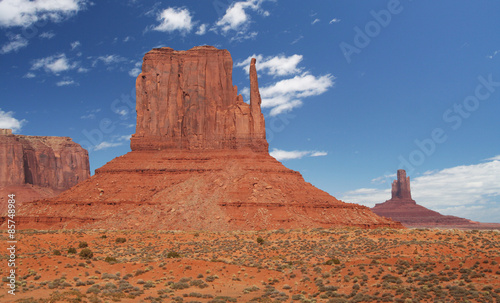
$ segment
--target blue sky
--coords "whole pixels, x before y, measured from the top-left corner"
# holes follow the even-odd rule
[[[398,168],[406,169],[412,180],[413,196],[418,203],[440,212],[486,222],[500,222],[500,39],[499,1],[318,1],[251,0],[169,1],[1,0],[0,5],[0,127],[13,127],[16,133],[30,135],[69,136],[89,150],[92,171],[114,158],[129,151],[129,137],[135,130],[135,81],[144,54],[154,47],[167,46],[180,51],[207,44],[230,50],[234,63],[233,80],[246,99],[249,85],[247,70],[250,56],[256,57],[270,151],[288,167],[301,172],[307,181],[343,200],[373,206],[390,198],[390,185]]]

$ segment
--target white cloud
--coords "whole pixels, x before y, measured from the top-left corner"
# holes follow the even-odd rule
[[[497,155],[497,156],[490,158],[489,158],[484,161],[500,161],[500,155]]]
[[[317,18],[310,23],[313,25],[317,23],[320,22],[320,19]]]
[[[73,80],[62,80],[56,83],[57,86],[63,86],[78,85],[78,83],[77,83]]]
[[[372,179],[371,182],[377,184],[382,184],[387,182],[391,183],[393,178],[397,177],[397,174],[395,173],[393,174],[386,174],[382,176]]]
[[[13,117],[14,113],[12,111],[8,112],[4,112],[4,111],[0,109],[0,128],[5,129],[12,129],[14,133],[20,131],[23,126],[27,121],[23,119],[24,120],[19,120]]]
[[[89,69],[88,68],[80,67],[79,67],[77,71],[80,73],[85,73],[89,71]]]
[[[123,41],[123,42],[127,42],[131,40],[132,39],[134,39],[130,36],[128,36],[124,38]]]
[[[136,77],[141,73],[141,69],[137,67],[132,68],[129,72],[129,75],[132,77]]]
[[[341,19],[335,18],[334,18],[328,23],[330,24],[337,23],[341,21]]]
[[[114,54],[113,55],[99,56],[96,61],[95,59],[93,66],[94,65],[99,61],[103,62],[106,65],[114,64],[115,63],[119,63],[127,60],[127,59],[118,55]]]
[[[156,19],[162,23],[153,28],[153,30],[165,32],[170,32],[179,31],[182,33],[186,33],[190,32],[193,26],[191,14],[187,8],[183,8],[169,7],[161,12]]]
[[[290,112],[290,111],[303,105],[303,102],[300,100],[292,100],[290,101],[284,100],[284,102],[285,103],[274,106],[270,111],[270,116],[275,116],[282,113]]]
[[[298,107],[302,105],[301,99],[307,97],[319,95],[327,91],[334,83],[334,77],[330,74],[325,75],[318,77],[312,75],[306,72],[293,78],[282,80],[268,86],[260,88],[260,92],[262,100],[262,108],[271,108],[270,116],[274,116],[284,112],[287,112],[294,108]]]
[[[38,21],[47,20],[55,22],[59,22],[77,13],[86,7],[87,0],[2,0],[0,3],[0,27],[13,27],[18,26],[27,27]]]
[[[499,53],[500,53],[500,50],[496,50],[492,55],[487,56],[487,58],[492,59]]]
[[[228,8],[225,13],[225,15],[216,22],[216,26],[220,28],[225,33],[231,30],[238,31],[246,30],[251,19],[246,10],[258,11],[265,16],[269,16],[269,12],[265,11],[261,9],[261,4],[266,0],[248,0],[246,1],[241,1],[232,3]]]
[[[302,55],[295,54],[290,56],[281,55],[266,57],[254,54],[243,61],[236,64],[237,67],[241,67],[248,73],[251,58],[257,58],[256,66],[257,70],[273,76],[282,76],[297,75],[292,78],[281,80],[260,88],[260,93],[262,100],[262,108],[270,108],[270,115],[275,116],[282,113],[290,111],[303,105],[303,98],[319,95],[321,95],[334,85],[335,76],[328,74],[317,77],[307,72],[303,72],[303,68],[299,68],[298,65],[303,59]],[[245,98],[249,99],[249,89],[246,87],[240,91]]]
[[[47,72],[51,72],[55,74],[76,68],[78,64],[76,63],[71,63],[68,59],[65,54],[59,54],[35,60],[31,68],[33,70],[37,70],[43,68]]]
[[[106,149],[123,145],[123,142],[111,142],[103,141],[94,147],[94,151],[102,150]]]
[[[130,140],[132,136],[132,134],[128,135],[121,136],[117,139],[120,141],[130,141]]]
[[[201,24],[198,29],[195,33],[197,35],[204,35],[206,33],[207,29],[207,25],[205,24]]]
[[[81,119],[95,119],[96,117],[96,115],[92,113],[85,115],[83,115],[79,118]]]
[[[500,209],[500,155],[488,159],[486,162],[480,164],[459,166],[445,169],[427,172],[421,176],[411,179],[412,195],[413,199],[419,204],[428,208],[435,210],[442,210],[442,214],[464,216],[468,218],[481,217],[487,218],[487,212],[482,213],[474,210],[479,206],[486,208],[493,208]],[[384,189],[364,188],[344,193],[341,199],[348,202],[360,203],[371,207],[376,203],[381,203],[391,198],[391,189]],[[464,214],[464,210],[470,211],[469,215]],[[496,218],[500,217],[500,213],[496,213]]]
[[[305,36],[301,35],[293,41],[291,43],[292,45],[295,44],[304,38],[304,37]]]
[[[70,44],[71,48],[71,50],[74,50],[80,46],[82,44],[78,41],[75,41]]]
[[[300,151],[296,150],[292,151],[287,151],[274,148],[273,149],[270,153],[270,155],[279,161],[289,160],[296,159],[300,159],[307,156],[310,157],[326,156],[328,152],[320,151]]]
[[[33,73],[29,72],[27,73],[22,77],[25,78],[33,78],[37,76]]]
[[[51,39],[55,37],[55,33],[51,31],[47,31],[49,32],[44,32],[39,35],[40,38],[45,39]]]
[[[254,54],[243,61],[236,64],[237,67],[241,67],[247,73],[249,73],[249,69],[250,63],[252,58],[256,58],[256,67],[258,71],[266,72],[267,74],[275,76],[285,76],[299,73],[302,69],[298,68],[297,65],[303,60],[303,56],[296,54],[289,56],[281,55],[264,57],[263,55],[256,55]]]
[[[121,109],[123,110],[116,110],[115,113],[122,116],[126,116],[128,113],[129,112],[125,109]]]
[[[141,71],[142,61],[138,61],[137,63],[136,61],[134,68],[133,68],[128,72],[130,76],[135,78],[136,77],[140,74],[142,70]]]
[[[314,151],[316,152],[312,152],[310,156],[312,157],[327,156],[328,154],[327,152],[321,151]]]
[[[15,51],[17,52],[18,50],[27,46],[28,46],[28,40],[20,35],[20,34],[16,35],[8,34],[9,40],[10,40],[8,43],[4,44],[0,50],[0,54],[6,54]]]

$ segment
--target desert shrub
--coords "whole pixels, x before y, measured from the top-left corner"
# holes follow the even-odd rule
[[[81,248],[85,248],[88,247],[88,243],[84,241],[80,241],[82,242],[79,242],[79,246],[77,247]]]
[[[340,260],[336,258],[332,258],[334,259],[327,260],[325,263],[325,265],[335,265],[333,264],[337,265],[340,264]]]
[[[261,237],[257,237],[256,242],[261,245],[264,244],[265,240]]]
[[[74,247],[70,247],[69,249],[68,247],[68,254],[76,254],[77,251],[76,250]]]
[[[213,282],[214,280],[220,278],[216,275],[209,275],[211,276],[207,276],[205,280],[207,281],[205,282]]]
[[[95,284],[91,286],[87,291],[87,293],[92,293],[96,294],[100,293],[101,289],[100,291],[100,286],[97,284]]]
[[[149,281],[145,283],[143,287],[144,287],[144,289],[154,288],[156,285],[153,283],[155,282]]]
[[[208,302],[211,303],[218,303],[233,302],[237,302],[237,299],[235,298],[230,297],[226,296],[218,296],[214,298],[214,300]]]
[[[126,242],[126,238],[118,237],[120,238],[116,238],[115,242],[118,243],[125,243]]]
[[[55,250],[54,249],[53,254],[58,256],[61,255],[61,251],[59,250]]]
[[[254,285],[251,287],[246,288],[242,291],[245,293],[247,293],[254,292],[260,290],[260,288]]]
[[[181,257],[180,254],[174,251],[171,251],[167,253],[167,258],[179,258]]]
[[[118,260],[114,257],[107,256],[105,259],[105,262],[112,263],[116,263],[117,261]]]
[[[90,249],[86,248],[85,248],[81,250],[79,256],[82,258],[87,259],[91,259],[93,257],[93,253]]]
[[[138,269],[137,271],[136,269],[135,276],[137,276],[145,273],[146,272],[142,269]]]
[[[384,282],[400,284],[402,283],[402,280],[398,277],[388,274],[384,276],[383,275],[382,279]]]
[[[197,280],[199,279],[190,281],[190,285],[193,286],[197,287],[202,289],[208,287],[208,283],[207,285],[203,280]]]
[[[188,283],[184,282],[175,282],[177,283],[172,283],[170,286],[170,288],[178,290],[182,289],[186,289],[190,287]]]

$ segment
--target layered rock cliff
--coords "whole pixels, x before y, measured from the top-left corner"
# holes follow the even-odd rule
[[[6,201],[5,196],[14,193],[20,203],[37,199],[52,197],[65,190],[90,177],[89,159],[87,151],[67,137],[49,137],[14,135],[11,130],[0,130],[0,212],[4,210]]]
[[[248,147],[256,151],[267,151],[268,146],[265,136],[264,118],[260,106],[261,102],[254,59],[250,72],[251,95],[250,104],[245,103],[237,91],[237,87],[232,85],[232,58],[227,50],[220,50],[210,46],[200,46],[187,51],[176,51],[170,48],[153,49],[144,56],[142,71],[136,80],[137,123],[136,132],[131,139],[131,150],[192,149],[233,149]]]
[[[392,196],[390,200],[375,205],[372,209],[374,213],[400,222],[407,227],[467,227],[476,228],[480,226],[477,223],[470,220],[452,216],[446,216],[417,204],[411,197],[410,178],[406,176],[406,171],[401,169],[397,171],[397,179],[392,184]]]
[[[228,51],[206,46],[184,51],[175,51],[169,48],[154,49],[145,55],[142,72],[137,79],[137,129],[131,140],[132,151],[111,161],[96,171],[93,177],[52,199],[30,203],[19,211],[20,228],[76,228],[207,230],[217,231],[354,226],[370,228],[379,227],[402,227],[399,223],[377,216],[366,207],[342,202],[304,181],[300,173],[290,170],[269,155],[255,65],[255,59],[250,64],[250,103],[245,103],[232,84],[232,60]]]

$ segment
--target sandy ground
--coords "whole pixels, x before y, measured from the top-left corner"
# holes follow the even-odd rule
[[[4,230],[0,237],[1,255],[0,274],[3,279],[0,289],[0,302],[500,302],[500,233],[496,231],[476,231],[409,229],[405,230],[383,229],[366,230],[351,228],[342,229],[285,230],[252,232],[149,232],[90,230],[41,231],[25,230],[16,232],[16,287],[15,296],[8,293],[8,235]],[[91,259],[79,256],[85,248],[93,252]]]

